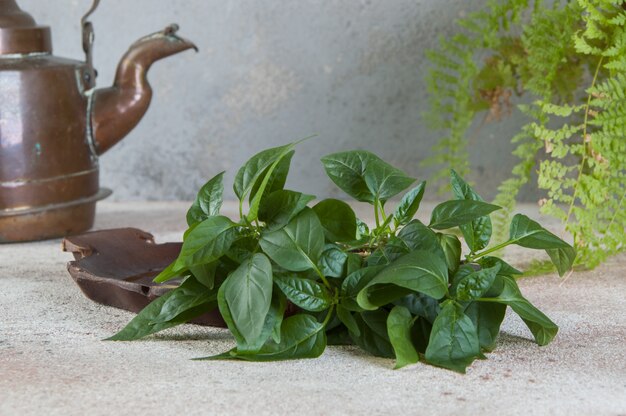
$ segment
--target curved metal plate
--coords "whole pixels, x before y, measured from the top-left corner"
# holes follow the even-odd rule
[[[68,271],[86,297],[98,303],[131,311],[138,312],[156,298],[176,287],[180,283],[179,279],[162,284],[153,282],[154,278],[178,256],[182,243],[174,243],[156,244],[151,234],[135,228],[116,229],[95,231],[65,238],[61,244],[64,251],[73,253],[75,260],[68,263]],[[226,326],[217,308],[191,321],[197,324],[222,327]]]

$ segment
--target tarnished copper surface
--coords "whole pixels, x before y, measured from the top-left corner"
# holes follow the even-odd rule
[[[98,156],[120,140],[137,125],[149,106],[152,91],[146,79],[146,72],[154,61],[194,47],[192,43],[176,36],[176,26],[141,39],[131,46],[120,62],[114,86],[95,91],[95,71],[92,64],[93,25],[87,19],[100,1],[95,0],[90,11],[83,19],[83,44],[87,57],[85,62],[51,56],[50,28],[37,25],[31,16],[21,10],[14,0],[0,0],[0,242],[24,241],[55,237],[83,231],[91,227],[95,210],[95,201],[107,193],[99,189]],[[72,225],[70,213],[76,218]]]
[[[57,237],[61,231],[65,235],[77,234],[92,227],[94,221],[96,201],[109,195],[110,191],[102,188],[96,195],[62,203],[30,208],[18,213],[0,213],[0,243],[24,241],[24,230],[28,231],[29,240],[42,240]]]
[[[4,28],[27,27],[33,27],[37,25],[33,18],[18,7],[14,0],[0,0],[0,9],[2,12],[0,15],[0,27]]]
[[[108,88],[100,89],[94,92],[93,112],[91,116],[94,139],[97,153],[102,154],[124,137],[136,126],[149,107],[152,96],[152,89],[146,77],[149,67],[156,61],[189,49],[197,49],[194,44],[175,35],[178,28],[175,24],[160,32],[144,37],[132,45],[121,61],[117,69],[114,85]]]

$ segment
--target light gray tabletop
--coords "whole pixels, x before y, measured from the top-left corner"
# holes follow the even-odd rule
[[[497,349],[485,360],[475,362],[465,375],[420,364],[393,371],[393,361],[372,357],[354,347],[329,347],[320,359],[267,363],[193,361],[189,359],[223,352],[235,345],[226,330],[186,325],[138,342],[118,343],[100,341],[116,332],[132,318],[131,313],[95,304],[83,296],[64,268],[71,255],[60,251],[60,240],[0,246],[0,415],[252,414],[257,415],[357,414],[438,415],[452,414],[569,415],[626,415],[626,254],[614,258],[594,271],[574,273],[566,282],[554,275],[522,279],[522,292],[561,327],[557,338],[549,347],[536,347],[523,323],[515,316],[507,315]],[[157,242],[180,241],[184,227],[184,215],[188,204],[179,202],[129,203],[104,202],[99,205],[96,229],[132,226],[154,233]],[[512,250],[506,258],[516,264],[527,262],[531,257]],[[540,219],[533,206],[522,206],[522,210]],[[227,204],[226,213],[234,213],[234,205]]]

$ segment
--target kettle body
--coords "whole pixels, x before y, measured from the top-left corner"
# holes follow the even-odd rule
[[[87,132],[87,116],[88,98],[84,93],[93,87],[83,75],[87,70],[86,63],[43,55],[0,59],[0,242],[37,240],[80,232],[92,228],[95,211],[95,202],[108,195],[108,191],[99,189],[98,158],[89,142]]]

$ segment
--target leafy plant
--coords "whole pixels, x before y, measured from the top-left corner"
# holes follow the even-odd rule
[[[518,105],[519,112],[529,121],[511,140],[517,146],[513,153],[521,160],[512,170],[512,177],[502,183],[494,203],[504,208],[494,215],[495,240],[504,241],[519,189],[530,180],[533,170],[538,170],[538,186],[547,192],[541,202],[543,212],[559,218],[572,236],[579,255],[576,263],[592,268],[608,257],[626,248],[626,214],[623,208],[626,194],[626,107],[624,102],[626,87],[626,6],[623,0],[559,0],[552,2],[524,0],[489,0],[485,9],[457,21],[463,32],[441,41],[439,50],[430,52],[431,69],[428,80],[432,103],[427,119],[444,134],[436,148],[434,162],[441,167],[437,177],[446,176],[450,167],[457,167],[462,174],[468,173],[467,140],[481,135],[470,131],[471,125],[480,114],[484,114],[483,122],[498,120],[514,111],[513,101],[516,96],[527,95],[529,104]]]
[[[424,194],[425,182],[410,189],[415,180],[367,151],[341,152],[321,159],[329,178],[350,196],[373,205],[375,226],[370,230],[346,202],[329,198],[309,207],[313,197],[284,188],[294,144],[263,151],[251,158],[236,174],[234,189],[239,199],[240,214],[237,222],[219,214],[223,190],[221,172],[203,186],[187,215],[188,225],[179,257],[156,277],[157,283],[182,278],[182,285],[152,302],[110,340],[134,340],[187,321],[217,307],[235,339],[236,348],[208,359],[234,359],[261,361],[319,357],[328,343],[352,343],[377,356],[396,358],[396,369],[423,359],[431,364],[463,372],[473,361],[494,348],[507,305],[523,319],[539,345],[547,345],[557,333],[557,326],[523,297],[513,276],[521,273],[500,259],[489,255],[509,243],[546,251],[562,274],[570,268],[575,256],[573,248],[526,216],[519,214],[513,218],[508,241],[488,250],[492,229],[489,215],[500,207],[484,202],[454,170],[451,179],[455,199],[435,206],[428,226],[414,218]],[[406,190],[395,210],[386,213],[387,201]],[[455,229],[459,228],[468,247],[464,256]],[[298,308],[296,314],[286,314],[288,303]],[[250,202],[246,213],[244,208],[246,199]]]

